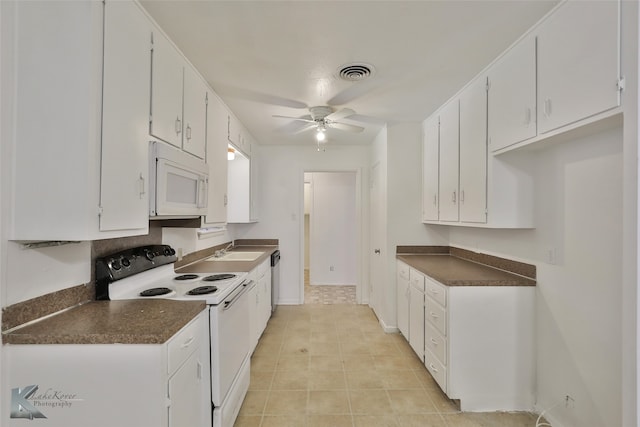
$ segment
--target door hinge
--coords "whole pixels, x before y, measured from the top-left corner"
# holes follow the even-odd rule
[[[205,96],[205,105],[209,106],[208,105],[208,93],[206,93]]]
[[[625,77],[623,76],[619,78],[617,82],[617,90],[621,92],[625,89]]]
[[[491,87],[491,83],[489,79],[487,79],[486,86],[486,90],[488,93]]]
[[[98,206],[98,211],[97,209],[98,216],[101,216],[103,213],[103,208],[102,206]]]

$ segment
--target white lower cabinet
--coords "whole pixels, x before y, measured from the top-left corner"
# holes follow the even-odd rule
[[[462,411],[530,410],[534,403],[534,318],[535,288],[512,286],[445,286],[425,276],[425,353],[424,358],[425,366],[450,399],[459,399]]]
[[[410,345],[419,358],[424,362],[424,332],[425,322],[424,305],[425,299],[424,290],[425,278],[423,274],[410,267],[409,272],[410,281],[409,296],[410,307],[409,310],[409,336],[408,340]]]
[[[397,263],[396,283],[397,295],[397,324],[398,328],[404,337],[407,339],[409,338],[409,324],[410,302],[410,291],[409,266],[399,260]]]
[[[9,411],[3,413],[1,425],[11,427],[24,426],[30,414],[38,419],[35,409],[43,416],[41,424],[51,427],[86,426],[99,427],[127,426],[146,427],[211,427],[211,390],[209,360],[209,312],[205,310],[164,344],[35,344],[5,345],[3,361],[8,367],[7,386],[13,390],[15,415],[10,416]],[[25,402],[31,407],[20,410],[17,405]],[[46,363],[42,362],[46,353]]]
[[[249,297],[251,310],[250,314],[251,336],[251,351],[254,351],[260,337],[264,331],[271,316],[271,278],[270,257],[249,273],[249,278],[254,281],[255,285],[250,291]]]

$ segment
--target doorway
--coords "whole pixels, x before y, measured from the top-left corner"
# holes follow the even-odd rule
[[[359,261],[359,226],[357,195],[357,172],[351,171],[339,172],[304,172],[304,304],[355,304],[357,300]]]

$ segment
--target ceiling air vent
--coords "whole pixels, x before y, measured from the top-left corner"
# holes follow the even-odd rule
[[[344,80],[353,82],[363,80],[373,75],[374,69],[372,65],[361,63],[353,63],[342,66],[338,71],[339,77]]]

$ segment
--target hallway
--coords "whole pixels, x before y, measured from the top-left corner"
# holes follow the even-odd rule
[[[400,334],[384,334],[372,310],[366,305],[338,304],[334,305],[311,304],[295,306],[279,306],[269,323],[252,358],[250,387],[235,425],[237,427],[412,427],[533,427],[537,417],[527,413],[459,413],[456,407],[441,391]]]

